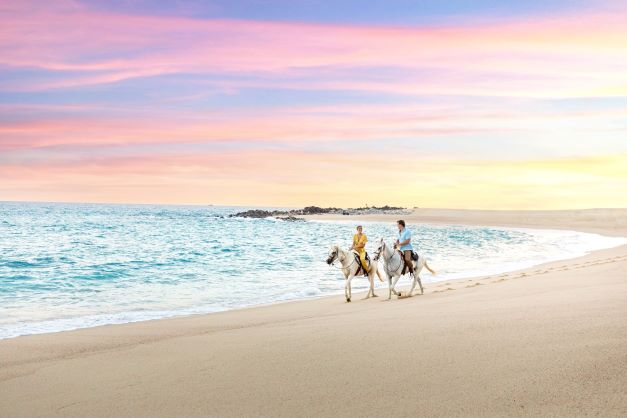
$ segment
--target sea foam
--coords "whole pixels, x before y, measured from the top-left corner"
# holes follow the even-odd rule
[[[244,208],[211,207],[0,203],[0,317],[0,338],[201,313],[207,313],[282,301],[312,298],[341,293],[344,285],[340,272],[324,263],[330,245],[334,243],[349,247],[355,224],[347,221],[286,222],[269,219],[240,219],[227,216]],[[438,276],[422,273],[423,283],[511,271],[550,261],[580,256],[594,250],[625,244],[627,240],[571,231],[457,226],[418,225],[409,225],[416,246],[438,272]],[[369,239],[367,250],[373,252],[376,238],[383,237],[392,242],[397,231],[393,223],[361,222]],[[355,290],[365,289],[368,281],[357,277],[353,282]]]

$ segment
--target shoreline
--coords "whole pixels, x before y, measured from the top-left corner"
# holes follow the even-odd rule
[[[242,415],[293,416],[306,411],[311,415],[413,416],[422,415],[474,415],[493,416],[598,414],[619,417],[627,408],[622,389],[627,381],[623,362],[627,339],[624,332],[627,310],[623,296],[627,290],[627,244],[574,258],[554,261],[502,274],[432,283],[423,295],[386,302],[382,288],[377,299],[361,300],[361,291],[350,305],[333,296],[283,302],[226,311],[23,336],[0,340],[0,415],[13,417],[51,415],[74,416],[173,416]],[[599,233],[610,236],[627,236],[627,210],[612,210],[594,220],[587,211],[569,222],[550,216],[539,224],[555,223],[554,228]],[[424,211],[404,217],[410,223],[428,217]],[[523,222],[515,214],[505,227],[521,227]],[[466,215],[466,225],[472,225],[484,215]]]
[[[165,315],[151,318],[141,318],[94,324],[39,332],[35,332],[0,338],[0,342],[7,340],[32,336],[71,332],[95,328],[164,320],[209,315],[273,306],[278,304],[317,300],[327,298],[334,298],[344,293],[341,289],[334,293],[329,293],[292,299],[279,300],[244,306],[207,311],[189,312],[193,307],[182,309],[180,313],[173,311]],[[627,246],[627,243],[612,246],[587,250],[585,254],[581,254],[540,261],[539,260],[529,261],[530,265],[486,273],[473,271],[464,276],[431,281],[422,280],[424,285],[430,288],[443,282],[480,281],[494,276],[506,274],[514,274],[558,262],[575,260],[600,251]],[[307,221],[322,222],[384,222],[391,218],[397,217],[399,214],[340,215],[342,214],[330,214],[326,215],[306,215]],[[489,226],[495,228],[528,231],[568,231],[578,233],[588,233],[595,234],[601,237],[626,238],[617,234],[613,235],[604,235],[592,232],[577,231],[573,229],[545,229],[507,225],[480,225],[442,222],[438,223],[428,222],[422,222],[428,225],[475,227],[482,226]],[[387,284],[375,280],[375,289],[380,292],[387,291]],[[78,321],[88,318],[97,318],[111,314],[97,314],[69,319]],[[396,289],[406,291],[410,286],[402,279]],[[357,297],[361,296],[366,290],[354,288],[354,292]],[[134,313],[131,311],[118,313],[121,317]],[[413,213],[405,216],[409,219],[414,219],[415,214]],[[62,319],[46,321],[51,322],[62,321]],[[432,293],[428,288],[424,294]]]
[[[419,208],[406,215],[388,214],[364,215],[340,215],[336,214],[310,215],[302,216],[307,220],[320,220],[371,221],[395,223],[399,219],[403,219],[409,223],[440,225],[485,226],[538,229],[571,230],[592,233],[609,236],[627,237],[627,209],[617,209],[613,208],[603,209],[559,210],[490,210]]]

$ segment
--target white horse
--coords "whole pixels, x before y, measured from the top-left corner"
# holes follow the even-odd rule
[[[381,258],[383,262],[384,270],[387,275],[389,287],[388,300],[391,298],[392,293],[400,297],[402,293],[395,291],[395,285],[400,278],[405,264],[403,256],[401,252],[386,244],[383,238],[381,238],[377,249],[374,254],[373,260],[377,261]],[[436,271],[432,270],[428,264],[425,256],[419,253],[419,259],[414,262],[414,271],[409,274],[413,274],[413,280],[412,285],[407,297],[411,297],[417,282],[420,286],[421,294],[425,293],[424,292],[419,274],[423,267],[427,268],[433,275],[437,275]]]
[[[333,245],[330,250],[327,260],[327,264],[331,265],[337,259],[341,264],[341,269],[345,278],[345,296],[347,302],[351,302],[352,293],[351,290],[351,282],[359,269],[360,262],[358,260],[358,255],[352,251],[346,251],[342,249],[337,245]],[[374,275],[377,274],[380,281],[383,281],[378,270],[378,262],[370,261],[370,270],[368,273],[368,277],[370,285],[368,293],[365,299],[367,299],[371,296],[376,298],[377,296],[374,292]]]

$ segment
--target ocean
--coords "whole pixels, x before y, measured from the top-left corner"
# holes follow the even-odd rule
[[[344,282],[340,271],[325,263],[330,245],[337,243],[347,248],[350,244],[355,225],[352,221],[322,221],[290,222],[272,219],[228,218],[229,214],[248,208],[232,207],[35,203],[0,202],[0,339],[25,335],[193,314],[214,312],[282,301],[303,299],[343,293]],[[425,272],[421,275],[426,287],[435,282],[515,270],[554,260],[576,257],[594,250],[627,243],[627,239],[563,230],[535,230],[531,229],[410,224],[414,243],[439,273],[437,277]],[[367,250],[373,253],[376,238],[385,237],[390,242],[397,236],[395,223],[360,222],[369,238]],[[353,281],[353,290],[367,289],[367,279],[357,278]],[[377,288],[387,287],[377,281]]]

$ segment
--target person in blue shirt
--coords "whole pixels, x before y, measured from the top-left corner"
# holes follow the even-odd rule
[[[398,220],[397,225],[399,233],[398,238],[396,242],[396,246],[400,249],[403,254],[405,265],[401,274],[405,274],[407,272],[413,272],[413,265],[412,256],[413,248],[411,244],[411,233],[406,227],[404,220]]]

